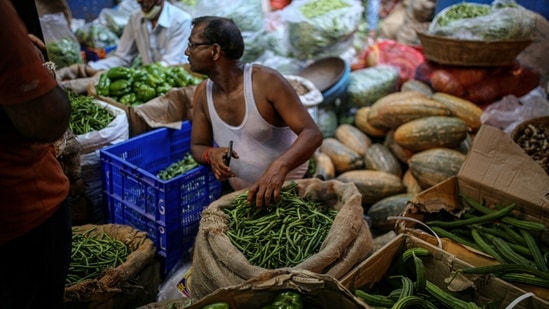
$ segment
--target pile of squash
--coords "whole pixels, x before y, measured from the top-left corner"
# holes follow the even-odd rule
[[[468,151],[475,133],[481,125],[482,108],[469,101],[446,93],[432,91],[427,85],[415,80],[404,83],[399,92],[394,92],[379,99],[369,106],[360,107],[356,112],[353,124],[339,124],[333,137],[326,137],[315,155],[316,171],[315,176],[324,179],[337,179],[341,181],[354,183],[362,195],[362,202],[365,212],[371,219],[374,227],[382,229],[390,229],[393,223],[386,220],[387,216],[400,214],[408,201],[416,194],[458,173]]]

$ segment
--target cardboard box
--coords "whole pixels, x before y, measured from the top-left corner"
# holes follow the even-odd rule
[[[415,247],[427,248],[430,252],[432,257],[423,259],[426,272],[426,279],[447,291],[458,291],[459,295],[466,301],[473,301],[479,305],[487,304],[491,301],[501,301],[498,308],[504,308],[520,296],[524,295],[526,291],[493,276],[458,275],[452,282],[448,290],[447,280],[453,277],[456,270],[473,266],[454,255],[412,235],[403,233],[399,235],[352,270],[340,280],[341,284],[351,291],[358,289],[367,290],[374,287],[386,274],[394,259],[399,257],[405,249]],[[549,302],[536,296],[532,296],[518,303],[513,309],[534,309],[549,308]]]
[[[549,243],[549,203],[547,196],[549,188],[549,177],[541,167],[533,160],[507,135],[499,129],[485,125],[480,128],[474,140],[471,148],[457,176],[452,177],[443,182],[420,193],[409,203],[404,212],[403,216],[423,221],[428,214],[437,213],[444,209],[452,213],[458,214],[465,209],[459,197],[460,192],[465,194],[477,201],[484,201],[488,205],[494,204],[505,205],[516,203],[514,214],[522,219],[545,224],[548,228],[543,234],[538,235],[545,243]],[[442,248],[457,257],[473,265],[478,266],[488,265],[497,263],[494,259],[480,252],[445,239],[442,240]],[[430,234],[420,231],[416,223],[400,219],[396,226],[396,232],[412,234],[421,238],[432,244],[437,243],[436,239]],[[524,289],[533,292],[545,299],[549,299],[549,289],[535,287],[528,285],[519,285]]]
[[[251,309],[261,308],[273,301],[276,294],[283,290],[289,289],[300,292],[303,296],[303,301],[310,305],[320,309],[374,309],[362,301],[339,283],[336,279],[328,275],[315,273],[304,270],[276,270],[267,272],[240,285],[218,289],[212,293],[189,306],[188,309],[199,309],[208,304],[215,302],[227,302],[230,306],[230,308]]]
[[[142,118],[138,116],[133,106],[121,103],[109,97],[102,96],[97,94],[95,86],[100,75],[101,74],[106,74],[107,71],[103,71],[105,72],[98,73],[94,80],[88,83],[88,95],[96,98],[101,101],[105,102],[118,108],[123,110],[126,114],[128,120],[129,128],[129,137],[133,137],[149,131],[151,131],[151,129]]]
[[[125,111],[128,119],[129,127],[129,137],[134,137],[161,127],[179,130],[184,122],[192,119],[192,102],[197,85],[190,85],[183,87],[174,87],[164,95],[156,97],[138,106],[127,105],[119,102],[110,97],[98,95],[95,86],[101,74],[105,74],[109,71],[103,71],[94,75],[94,79],[87,84],[87,94],[100,100],[117,107]],[[203,78],[205,77],[191,71],[189,64],[182,64],[173,66],[178,67],[182,67],[192,75],[198,78]]]

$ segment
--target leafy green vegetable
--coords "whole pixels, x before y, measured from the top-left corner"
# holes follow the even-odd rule
[[[491,11],[491,7],[487,5],[483,5],[473,4],[464,2],[452,6],[447,9],[437,20],[437,24],[440,26],[445,26],[451,23],[451,22],[463,19],[476,17],[488,15]]]
[[[307,18],[314,18],[325,14],[330,11],[350,6],[347,3],[341,0],[318,0],[316,1],[311,1],[300,7],[301,13]]]

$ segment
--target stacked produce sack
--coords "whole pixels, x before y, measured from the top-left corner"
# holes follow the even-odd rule
[[[339,124],[334,137],[325,138],[319,152],[315,154],[317,171],[315,176],[326,179],[335,179],[356,185],[362,196],[362,205],[365,212],[371,217],[374,227],[390,228],[391,224],[385,220],[387,216],[400,214],[411,196],[457,174],[467,152],[472,138],[480,126],[481,109],[471,102],[445,93],[433,92],[429,86],[417,81],[409,81],[404,84],[400,91],[391,93],[380,98],[370,105],[359,108],[356,113],[353,124]]]
[[[98,100],[90,96],[82,95],[69,91],[69,98],[71,102],[72,110],[71,119],[69,123],[70,130],[74,133],[76,140],[80,146],[79,156],[80,174],[82,180],[85,188],[84,195],[86,196],[75,200],[75,207],[81,209],[78,223],[104,223],[108,220],[103,202],[102,185],[100,166],[99,150],[104,147],[110,145],[115,144],[128,139],[129,134],[128,121],[125,112],[121,109],[117,107]]]
[[[191,285],[190,291],[193,299],[201,299],[217,289],[244,283],[248,280],[280,269],[305,270],[320,274],[326,274],[336,279],[340,278],[372,251],[372,234],[363,218],[359,192],[354,185],[332,180],[327,181],[311,178],[285,183],[279,202],[266,209],[258,209],[246,203],[247,191],[243,190],[225,195],[211,204],[203,211],[198,233],[194,246]]]
[[[370,308],[332,277],[303,270],[281,270],[263,274],[238,285],[220,289],[189,306],[189,309],[211,308],[207,305],[213,308],[306,308],[339,309]]]
[[[127,226],[114,224],[98,225],[89,224],[73,228],[73,242],[71,260],[65,290],[65,308],[133,308],[151,302],[156,297],[156,288],[160,281],[158,269],[158,264],[154,261],[155,251],[155,246],[146,233]]]

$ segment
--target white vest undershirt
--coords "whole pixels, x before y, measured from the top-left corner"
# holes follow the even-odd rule
[[[233,140],[233,148],[239,155],[239,159],[231,158],[230,167],[236,176],[229,179],[232,189],[237,190],[247,188],[256,182],[272,162],[289,148],[298,137],[288,126],[282,127],[276,127],[264,120],[257,109],[253,94],[252,77],[252,64],[246,64],[244,70],[244,90],[245,112],[244,119],[240,125],[234,126],[228,124],[220,118],[214,106],[212,92],[213,84],[212,80],[207,80],[206,91],[208,108],[212,125],[214,142],[221,147],[228,147],[229,141]],[[308,161],[288,173],[286,180],[303,178],[308,168]]]

